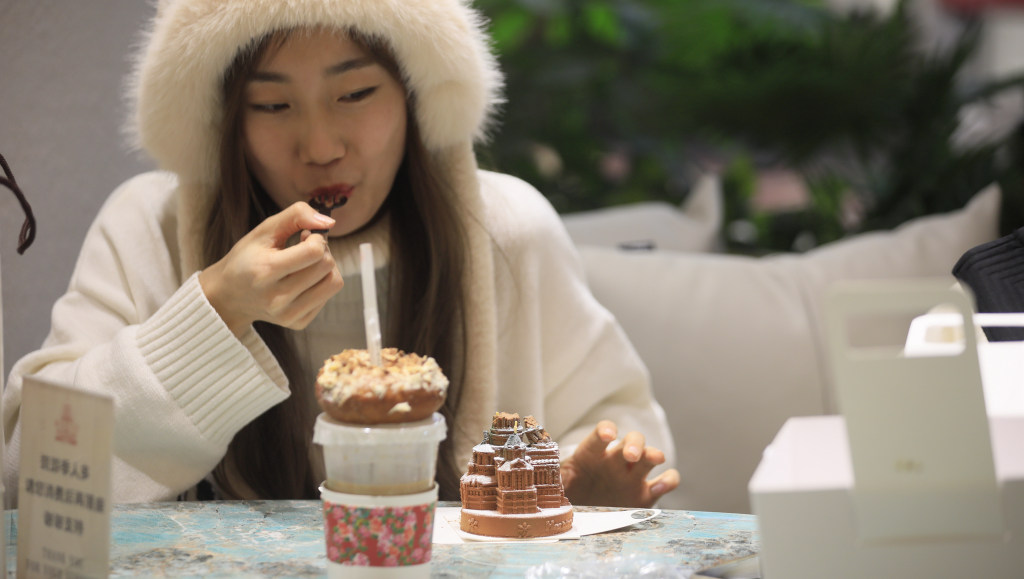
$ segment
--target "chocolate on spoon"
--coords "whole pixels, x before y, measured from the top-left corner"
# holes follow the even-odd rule
[[[320,196],[309,201],[310,206],[323,215],[330,216],[333,209],[344,206],[348,200],[347,196],[340,194]],[[318,233],[326,236],[328,229],[318,229],[316,230],[311,230],[311,233]]]

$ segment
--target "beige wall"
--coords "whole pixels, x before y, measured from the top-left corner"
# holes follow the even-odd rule
[[[51,305],[65,290],[85,232],[106,196],[121,182],[149,165],[126,151],[120,133],[124,109],[121,96],[123,78],[129,68],[129,55],[139,36],[139,29],[154,10],[146,0],[0,0],[0,154],[4,155],[35,210],[38,226],[36,242],[23,256],[15,253],[22,217],[15,197],[0,187],[0,262],[2,269],[4,340],[4,377],[16,360],[39,346],[48,331]]]

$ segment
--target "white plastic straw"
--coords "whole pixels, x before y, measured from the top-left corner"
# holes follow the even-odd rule
[[[377,300],[375,278],[375,270],[372,246],[370,243],[360,243],[362,287],[364,303],[364,316],[367,346],[371,362],[377,366],[381,366],[381,337],[379,317],[377,306]]]

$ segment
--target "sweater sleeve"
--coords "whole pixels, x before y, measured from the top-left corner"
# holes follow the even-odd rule
[[[113,194],[87,235],[68,290],[54,306],[51,331],[42,347],[14,364],[4,395],[4,425],[9,449],[4,463],[7,489],[16,489],[21,432],[19,420],[23,376],[36,375],[59,383],[112,396],[115,404],[113,494],[115,502],[169,500],[207,475],[223,456],[232,437],[243,426],[288,396],[287,380],[269,351],[252,328],[241,340],[235,337],[205,298],[195,274],[179,282],[172,256],[175,240],[166,236],[176,228],[165,222],[173,206],[173,196],[159,176],[151,175],[131,181]]]
[[[502,256],[495,259],[498,291],[509,295],[499,301],[499,340],[499,410],[535,415],[560,445],[564,457],[605,418],[616,423],[620,436],[633,430],[645,435],[647,444],[666,452],[666,468],[674,463],[674,447],[665,414],[653,395],[648,371],[613,315],[597,302],[587,286],[581,259],[552,206],[533,188],[509,176],[487,174],[482,181],[507,192],[491,202],[494,212],[516,216],[495,230]]]

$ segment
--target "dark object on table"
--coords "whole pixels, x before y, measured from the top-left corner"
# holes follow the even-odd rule
[[[1005,236],[970,249],[959,259],[952,271],[953,275],[972,290],[976,298],[978,313],[1009,313],[1024,312],[1024,227]],[[990,341],[1015,341],[1024,340],[1024,328],[984,328],[986,336]]]

